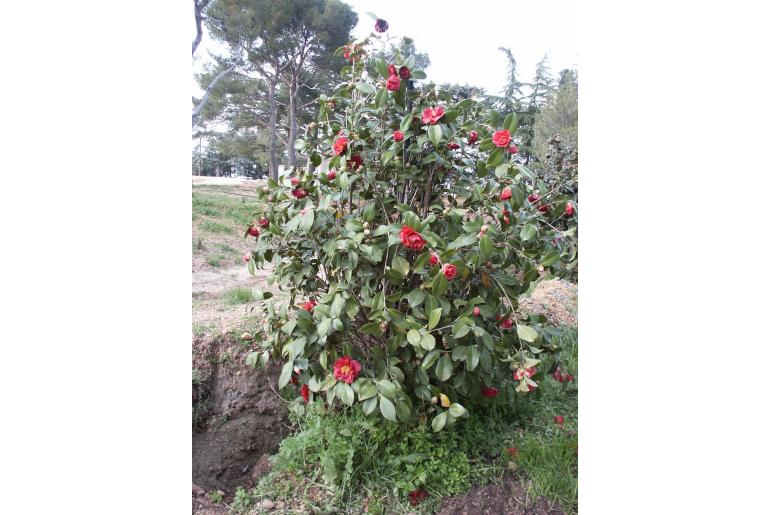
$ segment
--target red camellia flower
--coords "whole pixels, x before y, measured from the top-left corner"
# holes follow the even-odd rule
[[[398,71],[398,76],[399,74],[400,78],[404,80],[408,80],[411,76],[411,72],[409,68],[405,66],[401,66]]]
[[[294,186],[298,185],[300,181],[299,180],[297,177],[292,177],[290,180],[291,184]]]
[[[477,305],[475,308],[474,306],[473,315],[476,316],[480,316],[480,309]]]
[[[431,266],[436,266],[434,265],[438,264],[439,260],[438,256],[434,253],[431,253],[430,256],[429,261]]]
[[[512,154],[514,154],[518,153],[518,148],[515,144],[511,144],[508,148],[507,151]]]
[[[554,422],[560,426],[560,428],[563,428],[564,422],[564,417],[560,415],[554,417]]]
[[[309,388],[307,384],[303,384],[301,387],[300,392],[302,397],[306,403],[309,403],[309,398],[310,392]]]
[[[502,191],[500,196],[500,200],[504,201],[510,199],[512,196],[512,192],[510,187],[506,186]]]
[[[508,447],[510,448],[506,448],[507,453],[512,457],[510,458],[515,458],[518,452],[518,449],[515,447]]]
[[[481,390],[481,395],[487,398],[493,398],[497,396],[499,391],[495,388],[491,387],[487,387]]]
[[[420,234],[404,224],[400,233],[400,238],[403,245],[408,248],[414,250],[421,250],[424,246],[426,242]]]
[[[336,178],[336,172],[335,170],[331,170],[327,172],[326,177],[327,175],[327,180],[332,181]]]
[[[398,72],[394,64],[388,64],[387,67],[389,76],[397,75],[399,73]]]
[[[334,142],[333,147],[334,153],[339,156],[347,150],[348,138],[344,137],[340,137]]]
[[[387,91],[388,90],[393,92],[398,91],[401,81],[398,75],[392,75],[387,79],[386,84]]]
[[[352,384],[360,372],[361,366],[359,362],[349,356],[343,356],[335,361],[333,368],[333,373],[335,378],[348,384]]]
[[[403,141],[404,137],[404,134],[400,131],[396,130],[393,134],[394,141],[397,142]]]
[[[456,266],[448,263],[444,264],[442,268],[442,272],[447,279],[451,280],[456,277],[457,273],[457,269]]]
[[[416,490],[412,491],[408,494],[409,500],[411,505],[415,506],[421,503],[427,498],[428,494],[425,490],[421,489]]]
[[[477,142],[478,138],[478,134],[477,131],[473,130],[469,132],[468,140],[468,144],[471,145]]]
[[[301,188],[298,188],[294,190],[293,189],[292,194],[293,196],[298,199],[302,199],[306,197],[307,196],[307,192]]]
[[[500,322],[499,327],[503,329],[511,329],[513,325],[513,322],[511,318],[505,318]]]
[[[422,114],[422,119],[423,123],[432,125],[436,124],[439,120],[444,114],[444,110],[442,106],[438,106],[433,108],[425,108]]]
[[[496,131],[493,135],[493,143],[498,147],[505,147],[509,145],[511,138],[509,130],[502,130]]]
[[[314,307],[318,304],[317,303],[314,299],[311,299],[302,305],[303,309],[304,309],[309,312],[312,312]]]
[[[455,150],[461,147],[460,146],[460,145],[455,142],[452,141],[447,143],[447,147],[450,149]]]
[[[258,227],[254,225],[250,225],[248,229],[248,234],[255,237],[259,237],[260,231]]]
[[[270,222],[269,221],[266,217],[261,217],[258,222],[261,227],[265,228],[269,227]]]
[[[527,198],[530,203],[534,203],[538,201],[540,198],[541,197],[537,194],[535,193],[531,193]]]
[[[350,169],[354,170],[359,168],[364,165],[363,164],[363,160],[359,154],[354,154],[347,162],[347,168]]]
[[[375,31],[379,33],[382,33],[388,30],[389,26],[387,21],[383,19],[377,19],[375,23]]]
[[[574,214],[574,206],[572,202],[568,201],[566,206],[565,209],[564,213],[566,217],[572,217]]]

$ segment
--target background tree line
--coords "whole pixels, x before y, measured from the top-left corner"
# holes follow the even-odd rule
[[[227,48],[224,56],[211,56],[212,62],[196,78],[204,93],[201,98],[193,98],[193,139],[197,144],[193,151],[192,168],[194,174],[215,175],[277,176],[279,164],[290,167],[299,165],[293,144],[300,136],[301,129],[316,118],[318,110],[316,99],[320,94],[332,95],[336,73],[346,61],[334,54],[335,49],[349,42],[359,17],[348,5],[338,0],[193,0],[198,31],[192,46],[194,54],[202,38],[203,24],[209,30],[207,35]],[[459,98],[472,96],[505,115],[515,111],[519,121],[517,135],[520,161],[536,170],[547,168],[555,134],[559,134],[559,146],[569,152],[577,150],[577,73],[573,70],[562,70],[555,79],[549,69],[547,55],[538,63],[531,82],[521,82],[514,55],[510,49],[500,48],[508,60],[506,87],[497,95],[489,94],[482,88],[452,84],[440,85]],[[404,38],[380,53],[387,62],[397,50],[404,55],[414,55],[417,69],[426,69],[430,64],[429,55],[417,52],[413,40]]]

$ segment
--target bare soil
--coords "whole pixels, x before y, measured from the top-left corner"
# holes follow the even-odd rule
[[[530,297],[521,298],[518,303],[523,310],[533,314],[543,314],[552,324],[559,325],[577,326],[577,285],[557,278],[538,282]]]
[[[530,482],[510,475],[505,475],[500,484],[489,485],[481,487],[475,487],[465,494],[451,497],[444,500],[436,515],[563,515],[564,512],[559,504],[540,497],[535,498],[530,493]]]

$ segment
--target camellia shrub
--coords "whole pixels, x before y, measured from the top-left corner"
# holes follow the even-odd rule
[[[554,329],[546,326],[543,317],[527,317],[518,310],[517,298],[540,276],[558,272],[573,249],[555,221],[573,223],[568,206],[572,199],[561,194],[558,185],[547,192],[539,188],[537,176],[517,161],[516,116],[487,110],[472,98],[457,100],[430,85],[414,84],[427,75],[414,67],[414,57],[395,54],[390,62],[367,55],[372,45],[385,43],[381,36],[375,35],[337,50],[346,62],[332,96],[321,96],[318,122],[311,124],[297,148],[308,160],[308,169],[294,169],[259,190],[262,210],[245,234],[256,242],[247,264],[251,272],[272,263],[271,283],[288,293],[289,302],[264,302],[264,348],[249,354],[248,363],[262,365],[274,358],[284,363],[277,386],[296,385],[304,402],[351,406],[394,422],[429,421],[436,432],[469,414],[467,408],[498,395],[525,395],[535,392],[546,371],[538,370],[542,353],[558,351]]]

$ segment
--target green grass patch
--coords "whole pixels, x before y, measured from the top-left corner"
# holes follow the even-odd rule
[[[223,298],[226,303],[234,305],[237,304],[244,304],[249,302],[253,300],[253,296],[251,290],[246,288],[234,288],[224,293]]]
[[[206,263],[213,267],[220,267],[221,265],[219,256],[209,256],[205,259]]]
[[[202,222],[199,226],[201,230],[212,233],[234,234],[234,229],[229,226],[213,220],[207,219]]]
[[[192,195],[192,212],[194,218],[203,216],[216,219],[218,222],[236,226],[245,228],[254,218],[257,211],[257,205],[253,200],[242,197],[231,196],[220,193],[194,191]]]

